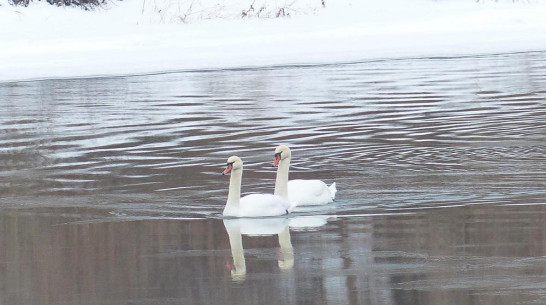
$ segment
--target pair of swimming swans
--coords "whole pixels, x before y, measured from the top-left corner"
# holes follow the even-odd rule
[[[329,203],[333,201],[337,192],[335,182],[330,187],[320,180],[288,180],[291,152],[289,148],[284,145],[280,145],[275,150],[273,166],[278,166],[274,194],[251,194],[240,198],[243,167],[243,162],[239,157],[235,156],[228,158],[226,167],[222,174],[231,173],[228,197],[223,213],[224,216],[233,217],[253,217],[276,216],[288,214],[297,206],[302,205],[320,205]]]

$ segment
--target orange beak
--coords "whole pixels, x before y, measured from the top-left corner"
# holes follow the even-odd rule
[[[223,172],[222,171],[222,175],[225,175],[230,173],[233,167],[233,165],[231,164],[227,164],[227,165]]]
[[[277,167],[281,160],[281,156],[279,152],[278,154],[275,154],[275,158],[272,165],[273,167]]]

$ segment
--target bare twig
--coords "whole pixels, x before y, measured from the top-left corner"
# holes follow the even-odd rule
[[[242,18],[243,18],[247,17],[249,13],[254,11],[254,8],[255,0],[251,3],[251,4],[249,8],[245,11],[244,9],[242,12]]]

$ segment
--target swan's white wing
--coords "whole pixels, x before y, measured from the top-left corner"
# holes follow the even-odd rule
[[[274,195],[270,194],[252,194],[245,196],[240,199],[239,216],[242,217],[254,217],[273,216],[277,216],[284,215],[288,213],[287,208],[290,204],[287,200],[279,196]]]
[[[329,203],[333,201],[333,197],[329,188],[323,181],[319,180],[290,180],[288,183],[288,198],[290,202],[294,202],[298,205],[320,205]]]

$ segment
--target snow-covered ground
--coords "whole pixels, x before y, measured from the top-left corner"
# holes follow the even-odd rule
[[[446,56],[546,50],[546,0],[480,0],[342,0],[326,0],[324,8],[319,0],[130,0],[110,2],[106,7],[87,12],[77,7],[57,7],[49,5],[44,1],[32,3],[27,7],[13,7],[5,0],[0,0],[0,81],[109,75],[137,74],[179,70],[344,62],[403,57]],[[280,12],[291,16],[282,18],[273,18]],[[247,17],[241,18],[243,11],[248,11]],[[254,10],[248,10],[254,1]]]

